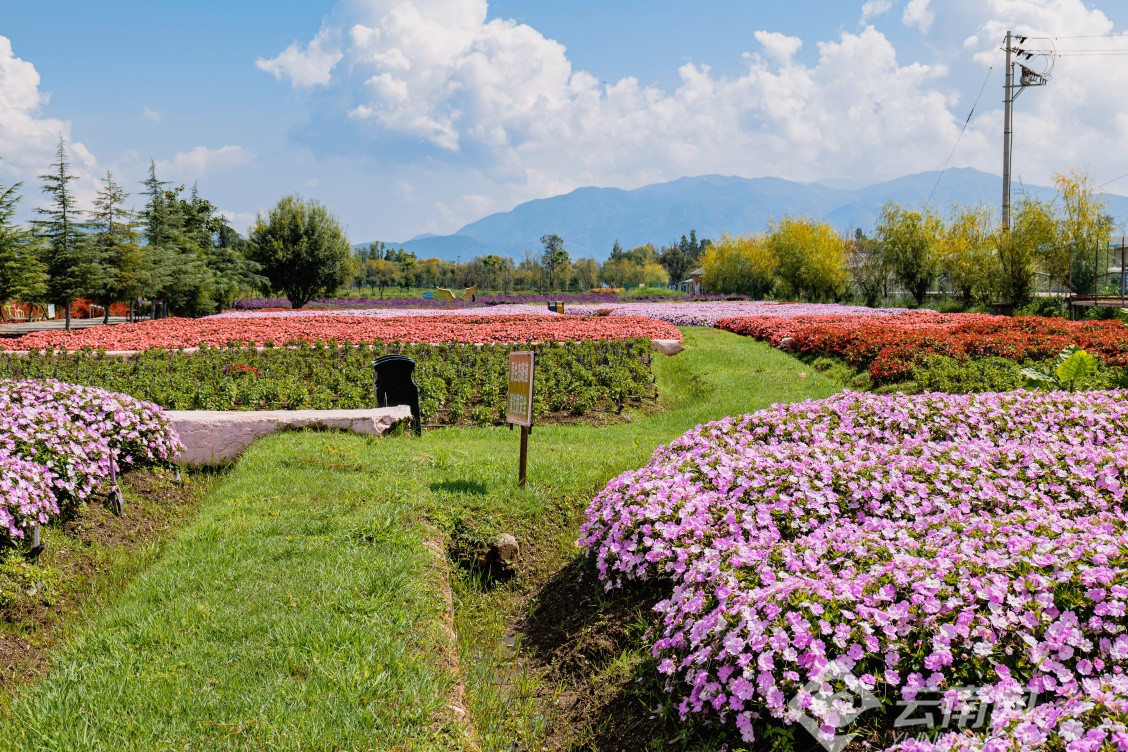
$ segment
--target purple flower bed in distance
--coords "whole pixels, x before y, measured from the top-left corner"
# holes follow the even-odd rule
[[[601,310],[611,309],[611,315],[642,316],[668,322],[680,326],[713,326],[721,318],[737,316],[773,316],[790,317],[811,315],[850,314],[873,316],[884,316],[896,313],[903,313],[905,309],[881,309],[835,304],[783,303],[768,301],[693,301],[675,302],[620,302],[603,306],[580,305],[565,309],[568,313],[592,315]]]
[[[419,297],[407,298],[343,298],[313,300],[306,308],[347,309],[396,308],[466,308],[484,306],[545,303],[561,300],[568,304],[615,304],[624,302],[623,297],[615,293],[560,293],[550,294],[531,293],[523,294],[478,295],[475,302],[455,301],[444,301]],[[232,309],[238,311],[252,311],[267,308],[290,308],[289,300],[274,298],[248,298],[235,301]],[[648,302],[667,301],[676,302],[685,301],[740,300],[745,296],[717,295],[705,295],[677,297],[639,295],[630,297],[631,301]]]
[[[753,721],[763,717],[790,724],[805,716],[820,725],[826,738],[846,731],[847,708],[826,698],[835,691],[868,691],[889,705],[932,693],[956,713],[973,702],[994,704],[989,724],[975,735],[948,733],[932,741],[899,743],[911,752],[993,749],[1126,749],[1128,638],[1125,629],[1128,594],[1128,537],[1123,493],[1128,482],[1128,396],[1124,392],[1018,393],[1004,394],[885,396],[846,393],[826,400],[782,406],[701,426],[656,451],[648,465],[614,479],[589,506],[581,537],[609,589],[628,579],[667,578],[673,594],[656,607],[663,621],[652,648],[661,670],[681,696],[681,713],[718,715],[753,740]],[[1028,710],[1026,692],[1038,692],[1040,705]]]
[[[110,474],[111,461],[122,469],[165,462],[182,448],[174,429],[160,408],[129,396],[55,381],[26,381],[0,380],[0,503],[0,534],[20,539],[27,524],[45,523],[64,506],[86,500]]]
[[[319,299],[312,301],[302,310],[319,309],[413,308],[469,307],[474,304],[457,301],[442,301],[417,297],[415,298],[388,298],[384,299],[352,298]],[[289,301],[285,299],[250,298],[233,301],[233,311],[255,311],[265,308],[291,308]]]
[[[736,316],[777,316],[788,317],[808,315],[847,314],[882,316],[904,312],[904,309],[879,309],[833,304],[780,303],[765,301],[749,301],[686,299],[675,298],[657,302],[623,302],[587,303],[564,301],[566,315],[595,315],[606,312],[618,316],[640,316],[668,322],[680,326],[712,326],[721,318]],[[506,305],[475,305],[457,303],[411,308],[350,308],[334,309],[328,312],[349,315],[384,317],[406,316],[543,314],[553,315],[543,302],[518,302],[515,297]],[[219,317],[298,316],[325,314],[327,310],[303,309],[295,311],[229,311],[215,315]]]

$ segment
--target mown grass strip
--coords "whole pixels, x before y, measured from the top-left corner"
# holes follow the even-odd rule
[[[462,734],[446,704],[453,682],[449,638],[445,632],[444,562],[423,544],[435,532],[399,501],[404,493],[393,474],[376,467],[371,438],[328,434],[294,434],[270,438],[254,446],[155,565],[132,583],[125,595],[57,656],[51,673],[0,710],[0,750],[264,749],[285,750],[459,748]]]

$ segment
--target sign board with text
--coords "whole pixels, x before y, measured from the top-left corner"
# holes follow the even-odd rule
[[[533,407],[534,352],[511,352],[509,362],[508,395],[506,420],[510,423],[527,427],[532,425]]]

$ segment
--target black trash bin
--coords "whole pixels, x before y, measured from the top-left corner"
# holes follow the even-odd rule
[[[374,375],[378,406],[382,407],[402,405],[410,406],[413,422],[413,429],[416,435],[421,435],[421,414],[419,405],[420,391],[412,379],[415,363],[413,359],[399,354],[391,354],[379,358],[373,362]]]

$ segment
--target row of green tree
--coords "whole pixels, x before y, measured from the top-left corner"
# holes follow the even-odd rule
[[[145,204],[137,213],[128,208],[129,193],[108,173],[102,179],[91,210],[79,210],[72,184],[76,179],[62,138],[50,171],[40,176],[47,201],[27,227],[15,221],[21,185],[0,186],[0,301],[54,304],[63,308],[69,329],[72,302],[85,297],[101,305],[108,321],[110,304],[122,301],[132,309],[142,301],[153,315],[201,316],[229,307],[236,297],[261,290],[283,292],[298,306],[326,291],[332,292],[348,282],[356,263],[340,222],[320,204],[289,195],[257,220],[248,238],[243,238],[194,187],[190,192],[159,179],[153,162],[143,183]]]
[[[1115,225],[1090,177],[1076,171],[1054,176],[1059,195],[1050,203],[1026,196],[1017,203],[1009,230],[1002,228],[995,211],[986,207],[955,206],[946,219],[931,208],[911,210],[890,202],[884,206],[872,237],[858,229],[852,238],[844,237],[826,223],[803,218],[789,218],[771,222],[765,234],[722,238],[704,254],[704,282],[708,291],[820,301],[838,301],[851,294],[870,307],[899,289],[921,305],[930,292],[943,286],[966,306],[1004,302],[1019,306],[1031,301],[1041,275],[1047,288],[1082,294],[1100,293],[1101,278],[1108,278],[1110,262],[1103,254]]]
[[[1098,251],[1107,243],[1114,224],[1087,174],[1055,175],[1059,196],[1051,203],[1028,197],[1018,201],[1010,230],[1001,229],[993,211],[984,207],[955,207],[946,219],[930,208],[918,211],[887,203],[871,237],[859,229],[848,239],[825,223],[801,217],[772,221],[764,234],[699,241],[695,231],[660,249],[648,244],[625,250],[616,242],[606,262],[584,257],[573,261],[560,235],[544,234],[540,252],[527,252],[520,262],[494,253],[454,264],[374,243],[354,253],[338,219],[320,204],[289,195],[258,218],[245,239],[197,192],[158,179],[154,162],[143,184],[145,204],[137,213],[126,207],[130,195],[107,173],[88,212],[77,207],[66,143],[60,139],[55,162],[40,178],[47,201],[27,227],[15,223],[20,184],[0,188],[0,301],[48,302],[64,307],[69,328],[71,303],[82,296],[101,304],[108,318],[110,303],[147,304],[155,314],[201,316],[230,306],[236,297],[259,291],[281,293],[296,307],[345,287],[399,287],[475,286],[494,291],[555,291],[676,284],[702,265],[707,291],[812,300],[840,300],[851,294],[870,306],[899,289],[921,303],[938,285],[947,288],[967,306],[1001,301],[1021,305],[1031,300],[1040,274],[1052,288],[1082,293],[1095,292],[1110,263]]]
[[[135,303],[143,299],[175,313],[193,316],[213,312],[262,280],[244,252],[246,242],[217,211],[214,205],[193,190],[186,195],[182,186],[174,187],[158,178],[153,163],[144,184],[146,203],[138,214],[127,208],[128,194],[109,172],[102,179],[91,210],[82,212],[78,207],[72,183],[78,178],[72,172],[65,142],[61,140],[50,171],[40,176],[48,200],[28,227],[14,222],[21,184],[0,188],[0,299],[52,303],[64,308],[69,328],[71,304],[78,298],[89,298],[102,305],[108,318],[111,302]]]
[[[201,316],[227,308],[239,296],[259,292],[284,294],[296,308],[348,285],[386,287],[478,286],[492,290],[585,290],[601,286],[661,285],[683,279],[700,261],[710,241],[697,239],[695,231],[662,249],[649,244],[624,251],[617,242],[605,264],[590,258],[572,260],[559,235],[544,235],[542,253],[529,252],[521,262],[492,253],[456,265],[436,258],[419,260],[414,254],[376,242],[354,253],[338,219],[318,203],[287,195],[256,221],[246,239],[194,187],[189,191],[160,179],[153,161],[143,185],[144,204],[136,213],[127,206],[131,195],[107,172],[89,211],[79,209],[73,186],[75,179],[65,141],[60,139],[54,163],[40,178],[47,201],[28,226],[15,222],[21,184],[0,188],[0,300],[55,304],[65,311],[68,329],[73,301],[84,297],[101,305],[108,321],[111,303],[120,302],[154,315]]]
[[[658,249],[650,243],[626,250],[616,241],[605,263],[589,257],[572,260],[562,237],[548,233],[541,238],[542,249],[539,253],[527,252],[521,261],[495,254],[476,257],[466,262],[454,263],[435,258],[421,260],[413,253],[377,241],[358,250],[352,283],[355,288],[377,288],[382,296],[386,288],[472,287],[476,285],[485,290],[500,291],[583,291],[601,287],[663,286],[682,281],[698,266],[712,241],[698,238],[692,229],[689,235]]]

